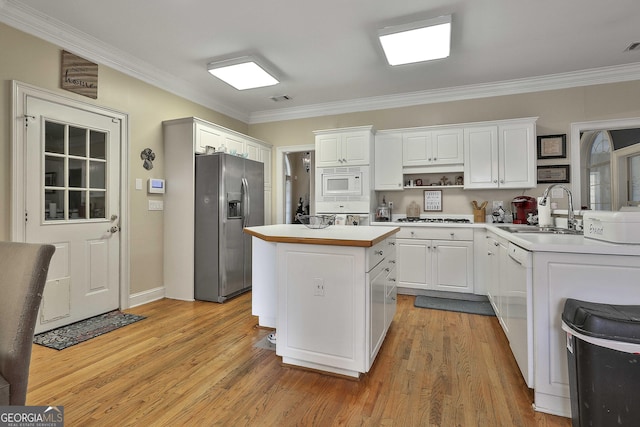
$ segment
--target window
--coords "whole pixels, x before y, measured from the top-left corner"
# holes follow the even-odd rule
[[[105,132],[47,121],[45,125],[44,170],[44,213],[46,221],[56,221],[105,218],[106,188],[106,152],[107,136]]]
[[[583,142],[586,154],[585,158],[586,174],[589,184],[586,189],[588,196],[582,200],[588,200],[588,208],[594,210],[612,210],[611,163],[611,146],[608,131],[596,131],[594,132],[588,132],[583,135]]]

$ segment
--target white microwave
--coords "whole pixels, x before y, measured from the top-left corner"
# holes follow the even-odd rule
[[[347,196],[351,197],[355,196],[358,197],[363,195],[363,175],[361,171],[355,172],[336,172],[332,170],[322,173],[322,194],[323,198],[330,197],[342,197]]]
[[[319,168],[316,169],[316,183],[315,187],[316,197],[315,204],[317,213],[329,213],[333,214],[342,213],[358,213],[367,214],[371,212],[372,208],[370,205],[372,184],[370,181],[370,166]]]

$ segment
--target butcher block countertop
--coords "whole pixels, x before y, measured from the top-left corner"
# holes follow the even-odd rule
[[[271,225],[250,227],[244,228],[244,232],[266,241],[282,243],[312,244],[321,245],[346,246],[361,247],[371,247],[390,236],[398,232],[401,228],[393,226],[332,226],[322,229],[310,229],[301,224],[279,224]]]

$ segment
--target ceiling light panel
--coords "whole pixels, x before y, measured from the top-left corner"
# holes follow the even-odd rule
[[[450,53],[451,16],[448,15],[433,19],[394,27],[389,27],[379,31],[379,38],[388,62],[391,66],[420,62],[448,57]]]
[[[225,82],[238,90],[243,90],[262,87],[272,86],[280,82],[268,72],[253,59],[249,57],[240,58],[208,64],[208,69],[209,73]]]

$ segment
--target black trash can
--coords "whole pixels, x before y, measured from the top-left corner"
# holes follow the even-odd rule
[[[567,350],[570,386],[572,421],[573,427],[584,426],[640,426],[640,306],[602,304],[571,299],[566,299],[562,316],[562,327],[567,333]]]

